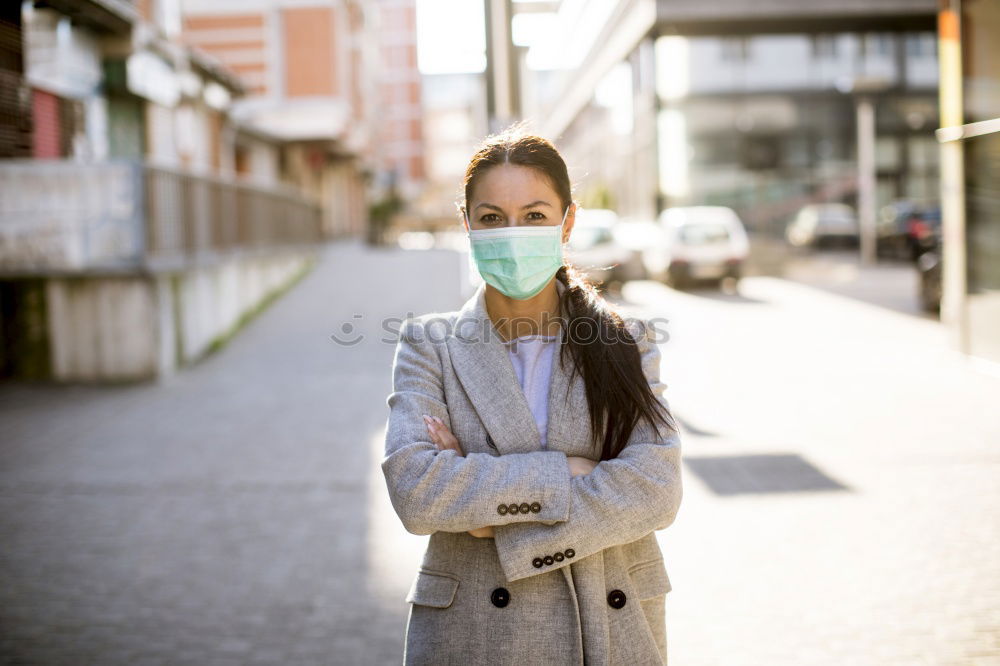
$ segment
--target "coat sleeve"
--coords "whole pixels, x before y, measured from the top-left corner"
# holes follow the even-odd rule
[[[525,523],[494,526],[494,539],[501,565],[508,582],[558,569],[609,547],[632,542],[653,531],[664,529],[673,523],[682,498],[681,447],[678,433],[661,425],[656,431],[641,419],[618,458],[601,461],[590,474],[572,477],[569,520],[552,525]],[[669,410],[669,405],[663,394],[666,385],[660,381],[661,352],[650,336],[651,323],[643,322],[645,331],[636,338],[643,370],[653,393]]]
[[[392,375],[393,389],[386,401],[390,409],[385,438],[385,454],[381,464],[391,502],[406,530],[413,534],[428,535],[437,531],[462,532],[486,526],[528,522],[550,524],[568,518],[571,474],[565,452],[545,451],[500,455],[472,451],[463,456],[452,450],[440,451],[430,438],[422,415],[438,416],[451,427],[443,390],[441,358],[427,334],[413,332],[420,322],[408,319],[403,325],[395,353]],[[506,510],[512,502],[523,509],[514,514]]]

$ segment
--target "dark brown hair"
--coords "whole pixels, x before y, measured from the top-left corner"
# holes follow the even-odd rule
[[[623,317],[599,293],[582,272],[564,260],[555,277],[567,287],[560,298],[560,308],[566,329],[559,355],[560,364],[564,365],[567,353],[573,358],[572,376],[579,372],[584,379],[590,419],[595,438],[592,444],[596,449],[599,433],[604,433],[600,460],[615,458],[627,444],[640,419],[645,419],[656,432],[658,422],[676,431],[676,423],[665,404],[656,399],[644,374],[636,341],[626,327]],[[526,132],[522,121],[486,138],[470,161],[463,180],[465,200],[468,207],[477,180],[496,165],[510,164],[532,168],[546,177],[559,197],[562,211],[572,203],[572,190],[567,167],[556,147],[545,138]]]

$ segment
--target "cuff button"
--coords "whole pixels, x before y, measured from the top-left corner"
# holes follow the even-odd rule
[[[529,504],[525,502],[520,504],[519,509],[520,513],[525,514],[529,513],[531,509],[531,508]]]
[[[503,504],[501,504],[497,506],[497,511],[500,515],[504,515],[508,513],[508,509],[507,505]]]
[[[535,502],[530,505],[530,508],[531,512],[535,513],[539,513],[541,510],[541,505],[539,502]]]
[[[564,560],[565,558],[564,554],[561,552],[556,552],[553,556],[553,557],[555,561],[560,562]]]
[[[549,565],[553,564],[554,560],[552,556],[546,555],[543,559],[543,561],[545,565]]]
[[[571,558],[575,556],[575,551],[571,548],[569,548],[564,551],[565,555],[567,558]]]
[[[519,505],[515,503],[511,503],[508,507],[508,512],[511,514],[515,514],[519,513]]]
[[[538,568],[542,567],[544,562],[543,562],[542,558],[537,557],[533,559],[532,563],[534,567]]]

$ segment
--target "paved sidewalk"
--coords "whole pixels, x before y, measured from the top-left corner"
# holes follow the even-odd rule
[[[379,468],[394,342],[381,342],[382,318],[458,307],[461,255],[446,251],[373,250],[350,242],[330,247],[315,270],[218,353],[159,385],[113,388],[0,385],[0,664],[194,664],[400,664],[407,607],[403,600],[427,537],[406,534],[389,505]],[[650,281],[629,283],[622,292],[627,307],[670,319],[662,369],[668,397],[684,429],[685,499],[675,524],[659,533],[674,588],[666,604],[672,666],[1000,665],[1000,379],[975,371],[948,351],[940,324],[785,280],[757,276],[742,281],[739,295],[677,292]],[[366,337],[355,346],[338,346],[328,337],[349,322]]]
[[[406,588],[383,591],[384,540],[369,533],[371,497],[385,495],[384,481],[370,474],[383,437],[394,343],[382,343],[381,317],[458,307],[458,255],[449,251],[404,252],[348,242],[331,246],[315,270],[216,354],[159,385],[116,387],[2,385],[0,398],[0,664],[105,665],[400,664]],[[350,322],[367,337],[355,347],[337,346],[328,336]]]
[[[707,291],[679,293],[649,282],[631,283],[623,293],[633,306],[668,317],[671,339],[662,346],[667,395],[684,426],[685,498],[675,524],[659,534],[674,586],[667,603],[670,660],[676,666],[1000,665],[1000,393],[1000,378],[981,373],[946,348],[946,332],[939,323],[777,278],[759,277],[744,280],[737,295]]]

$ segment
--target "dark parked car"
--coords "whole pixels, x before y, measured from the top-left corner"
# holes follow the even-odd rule
[[[907,236],[907,225],[910,218],[916,214],[917,206],[914,202],[907,200],[898,200],[884,206],[880,209],[876,225],[876,246],[877,256],[901,259],[913,259]]]
[[[826,245],[857,245],[859,241],[859,225],[855,211],[851,206],[841,203],[814,203],[802,207],[785,229],[786,240],[791,246],[799,248],[810,247],[816,248]]]
[[[942,257],[940,233],[934,233],[924,241],[926,248],[917,256],[916,265],[920,276],[919,285],[919,299],[923,311],[940,314],[940,309],[942,290]]]
[[[890,257],[907,260],[916,260],[921,254],[935,245],[934,235],[939,233],[941,216],[939,206],[922,206],[910,201],[900,200],[881,208],[877,226],[877,254],[881,257]]]
[[[939,246],[941,234],[941,211],[939,206],[933,206],[922,209],[917,217],[910,220],[908,231],[914,258],[918,258],[921,253]]]

